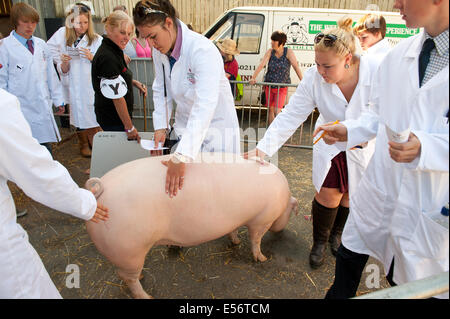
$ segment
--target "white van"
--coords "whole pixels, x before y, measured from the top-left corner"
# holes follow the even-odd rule
[[[369,11],[334,9],[267,7],[266,7],[237,7],[227,11],[214,22],[203,34],[214,42],[224,38],[231,38],[235,40],[241,53],[236,58],[239,65],[239,73],[243,81],[249,81],[264,55],[271,46],[271,34],[278,29],[286,33],[288,38],[286,46],[294,50],[302,72],[315,64],[313,44],[315,35],[326,28],[332,28],[337,26],[337,21],[346,16],[351,17],[355,23],[362,16],[373,11]],[[407,29],[399,13],[391,12],[377,12],[385,17],[387,25],[386,37],[393,46],[402,39],[419,33],[420,29]],[[293,84],[298,84],[299,80],[293,68],[291,68],[291,79]],[[257,77],[257,82],[263,82],[264,70]],[[247,100],[244,104],[250,103]],[[246,96],[244,91],[244,101]]]

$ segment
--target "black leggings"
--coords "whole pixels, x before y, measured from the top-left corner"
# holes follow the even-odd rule
[[[363,271],[369,257],[368,255],[356,253],[347,249],[341,244],[338,250],[336,258],[335,278],[333,284],[328,291],[324,299],[345,299],[354,297],[358,288]],[[386,278],[391,286],[397,285],[392,281],[393,276],[394,260],[393,260],[390,267],[389,272]]]

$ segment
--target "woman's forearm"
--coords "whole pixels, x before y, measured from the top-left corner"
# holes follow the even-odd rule
[[[114,99],[113,102],[117,112],[125,128],[126,129],[130,129],[134,126],[129,115],[127,105],[125,99],[123,97],[119,99]]]

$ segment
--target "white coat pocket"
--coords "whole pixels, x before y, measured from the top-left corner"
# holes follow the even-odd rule
[[[449,245],[449,230],[432,219],[439,217],[441,211],[430,211],[421,213],[415,230],[411,237],[404,246],[404,248],[418,256],[438,260],[443,260],[448,259]]]

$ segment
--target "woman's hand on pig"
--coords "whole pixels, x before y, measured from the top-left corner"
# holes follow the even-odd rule
[[[181,162],[179,163],[175,163],[171,160],[166,161],[162,161],[162,164],[166,166],[167,168],[166,180],[165,187],[165,191],[171,198],[177,195],[178,191],[182,189],[184,183],[184,179],[185,171],[186,164]]]
[[[91,221],[97,223],[100,221],[107,221],[109,217],[108,210],[108,208],[98,203],[97,202],[97,206],[96,211],[94,215],[90,220]]]

